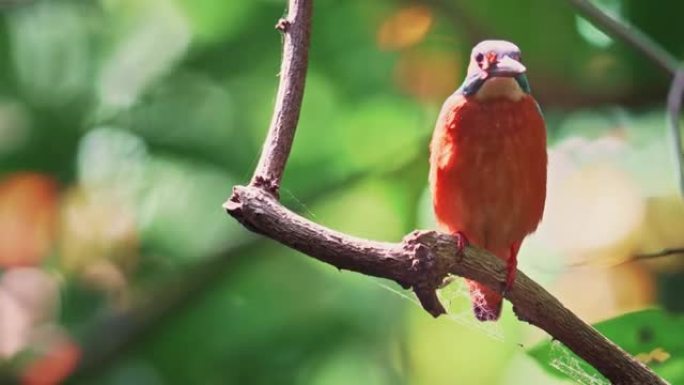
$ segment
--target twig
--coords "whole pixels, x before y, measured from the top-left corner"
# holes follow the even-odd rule
[[[681,103],[684,90],[684,69],[679,60],[642,32],[633,26],[624,23],[608,15],[588,0],[566,0],[580,13],[597,27],[607,34],[622,41],[642,54],[667,74],[673,77],[667,103],[669,127],[673,141],[673,146],[676,165],[676,176],[681,194],[684,195],[684,156],[679,125]]]
[[[667,101],[668,117],[668,122],[671,134],[671,138],[674,150],[676,170],[678,177],[678,184],[681,192],[684,194],[684,153],[682,147],[682,143],[680,125],[680,115],[682,100],[684,92],[684,67],[681,67],[676,73],[672,82]]]
[[[635,255],[633,259],[629,260],[636,260],[651,259],[663,257],[672,255],[677,254],[684,254],[684,248],[666,248],[656,252],[650,253],[644,253]]]
[[[588,0],[565,0],[569,3],[582,15],[605,33],[622,41],[645,56],[668,75],[674,75],[679,67],[679,61],[649,37],[633,26],[627,25],[623,22],[619,21],[607,14]]]
[[[232,195],[224,205],[226,211],[246,227],[317,259],[340,268],[393,280],[404,287],[413,289],[425,309],[435,317],[445,312],[434,292],[446,276],[453,274],[476,280],[494,288],[500,288],[505,276],[504,262],[485,251],[468,245],[463,252],[455,256],[456,244],[452,236],[431,231],[425,232],[415,231],[398,244],[377,242],[352,237],[318,225],[286,209],[277,201],[277,192],[292,143],[300,110],[306,67],[312,0],[289,0],[288,18],[279,23],[285,35],[283,53],[282,76],[272,123],[259,164],[249,186],[234,186]],[[513,288],[506,293],[506,298],[513,303],[517,317],[541,328],[563,343],[616,384],[666,384],[658,376],[581,320],[544,289],[519,271]]]
[[[278,197],[280,183],[294,138],[295,128],[298,122],[301,102],[303,97],[308,61],[308,49],[310,37],[310,24],[312,8],[311,1],[290,1],[287,18],[279,20],[275,27],[284,34],[283,53],[280,74],[280,82],[276,99],[276,103],[269,130],[258,165],[250,184],[254,186],[261,186],[274,195]]]

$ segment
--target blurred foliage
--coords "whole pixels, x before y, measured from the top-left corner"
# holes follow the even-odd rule
[[[655,309],[650,309],[622,315],[613,319],[597,323],[594,326],[609,339],[617,344],[640,361],[650,366],[661,376],[671,383],[675,384],[684,382],[684,344],[681,339],[672,337],[680,334],[684,326],[684,317],[674,315]],[[572,365],[576,363],[581,370],[594,377],[600,377],[599,373],[565,348],[560,346],[555,342],[543,342],[528,351],[552,375],[563,375],[557,368],[558,360],[562,359],[567,364]]]
[[[464,290],[449,291],[450,315],[435,321],[388,283],[334,269],[248,233],[219,208],[233,185],[249,180],[271,116],[280,62],[280,38],[272,27],[285,10],[284,0],[37,0],[0,3],[0,380],[48,384],[65,379],[74,384],[345,384],[356,381],[371,384],[559,384],[568,382],[545,370],[553,360],[533,352],[538,364],[521,347],[538,344],[540,332],[515,320],[508,306],[500,323],[483,325],[474,322]],[[301,119],[281,195],[285,204],[311,220],[363,237],[393,241],[414,228],[433,226],[427,183],[427,144],[442,100],[458,87],[472,44],[484,37],[508,38],[522,47],[532,87],[543,108],[550,132],[549,197],[543,226],[523,245],[520,266],[583,318],[592,321],[620,317],[597,325],[603,332],[674,382],[681,377],[681,327],[657,310],[619,316],[628,311],[655,306],[683,310],[684,257],[676,256],[634,262],[635,254],[684,245],[684,206],[677,193],[662,107],[668,81],[644,60],[581,19],[563,1],[317,0],[309,69]],[[676,55],[684,56],[684,40],[671,31],[684,3],[670,0],[654,5],[638,0],[600,0],[598,5],[639,27]],[[636,342],[635,332],[651,329],[651,342]]]

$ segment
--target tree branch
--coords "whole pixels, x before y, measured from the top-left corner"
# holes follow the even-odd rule
[[[680,65],[678,60],[650,38],[642,32],[633,26],[627,25],[607,14],[591,2],[587,0],[566,0],[578,12],[598,28],[608,35],[623,42],[646,57],[668,75],[674,75],[677,71]]]
[[[294,138],[295,128],[298,122],[304,90],[308,60],[308,49],[310,38],[310,24],[312,9],[311,1],[304,0],[290,1],[287,18],[280,19],[275,27],[284,34],[283,52],[280,74],[280,80],[274,112],[259,162],[250,184],[254,186],[260,186],[278,197],[279,187]]]
[[[261,159],[249,186],[234,186],[232,195],[224,205],[226,211],[246,227],[317,259],[340,268],[393,280],[406,288],[413,288],[423,307],[435,317],[445,312],[435,292],[445,277],[452,274],[479,281],[490,287],[501,289],[505,278],[505,263],[484,250],[471,246],[466,247],[463,253],[455,254],[456,244],[452,236],[431,231],[415,231],[404,238],[401,243],[384,243],[357,238],[323,227],[292,212],[278,202],[277,193],[294,135],[301,106],[310,29],[311,0],[289,0],[288,18],[278,23],[285,35],[281,81],[270,131],[263,149]],[[615,384],[666,384],[658,376],[581,320],[544,289],[519,271],[515,283],[505,296],[513,305],[518,318],[543,329],[593,366]]]
[[[232,197],[225,206],[229,213],[246,226],[283,244],[336,267],[392,280],[407,288],[413,288],[425,309],[434,316],[445,312],[434,294],[437,287],[449,273],[476,280],[494,288],[500,288],[505,278],[505,263],[484,250],[469,245],[462,254],[455,255],[456,245],[452,236],[431,231],[414,231],[397,244],[376,242],[352,237],[318,225],[293,213],[279,204],[273,196],[259,188],[236,186]],[[514,311],[518,318],[543,329],[593,366],[614,383],[623,384],[665,384],[657,376],[576,316],[549,293],[519,270],[515,283],[505,297],[514,305]]]
[[[649,253],[644,253],[635,255],[630,261],[638,260],[651,259],[674,255],[677,254],[684,254],[684,247],[682,248],[666,248],[655,252]]]
[[[667,107],[668,111],[668,127],[671,133],[676,165],[677,180],[681,194],[684,195],[684,152],[681,141],[681,133],[679,124],[681,103],[684,92],[684,68],[676,58],[638,29],[633,26],[627,25],[610,16],[588,0],[566,0],[580,13],[597,27],[607,34],[622,41],[648,59],[664,72],[673,78],[668,97]]]
[[[668,96],[667,102],[668,116],[668,123],[671,134],[671,138],[675,157],[675,165],[678,178],[678,183],[681,193],[684,194],[684,152],[682,148],[682,142],[680,126],[680,114],[682,101],[684,94],[684,66],[675,72]]]

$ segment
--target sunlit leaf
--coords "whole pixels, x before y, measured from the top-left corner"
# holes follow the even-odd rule
[[[66,193],[63,201],[59,252],[61,265],[64,269],[104,279],[96,283],[106,287],[111,275],[103,275],[103,263],[113,269],[115,287],[111,289],[120,289],[119,270],[130,272],[136,265],[139,253],[139,238],[136,214],[133,209],[133,202],[122,196],[98,186],[98,189],[90,190],[86,188],[73,188]]]
[[[88,132],[81,140],[78,150],[77,168],[79,184],[70,189],[63,200],[60,251],[60,261],[65,269],[78,272],[82,278],[100,288],[110,290],[121,290],[125,284],[124,275],[131,272],[137,263],[139,252],[139,231],[137,207],[137,200],[144,178],[144,167],[148,159],[146,147],[142,140],[129,132],[111,127],[98,127]]]

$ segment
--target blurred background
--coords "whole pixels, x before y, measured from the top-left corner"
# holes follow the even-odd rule
[[[361,384],[595,384],[604,383],[558,345],[548,344],[540,331],[516,320],[507,303],[501,322],[483,325],[475,322],[459,279],[439,293],[451,313],[435,321],[392,283],[337,270],[247,232],[220,209],[233,185],[248,182],[270,119],[279,72],[281,39],[272,26],[285,11],[285,0],[13,0],[2,0],[0,24],[0,384],[309,384],[314,385]],[[684,254],[645,259],[637,255],[684,245],[684,205],[678,193],[664,106],[670,80],[653,65],[594,28],[563,1],[535,0],[316,0],[310,63],[301,121],[281,193],[284,204],[310,219],[353,235],[395,242],[412,229],[434,227],[427,187],[427,144],[442,101],[460,85],[472,45],[484,38],[507,38],[521,46],[532,88],[545,113],[549,134],[549,193],[544,222],[522,248],[519,266],[588,322],[600,322],[600,330],[674,383],[684,383],[684,273]],[[675,31],[684,8],[682,1],[597,0],[603,10],[633,23],[675,55],[684,58],[684,39]]]

